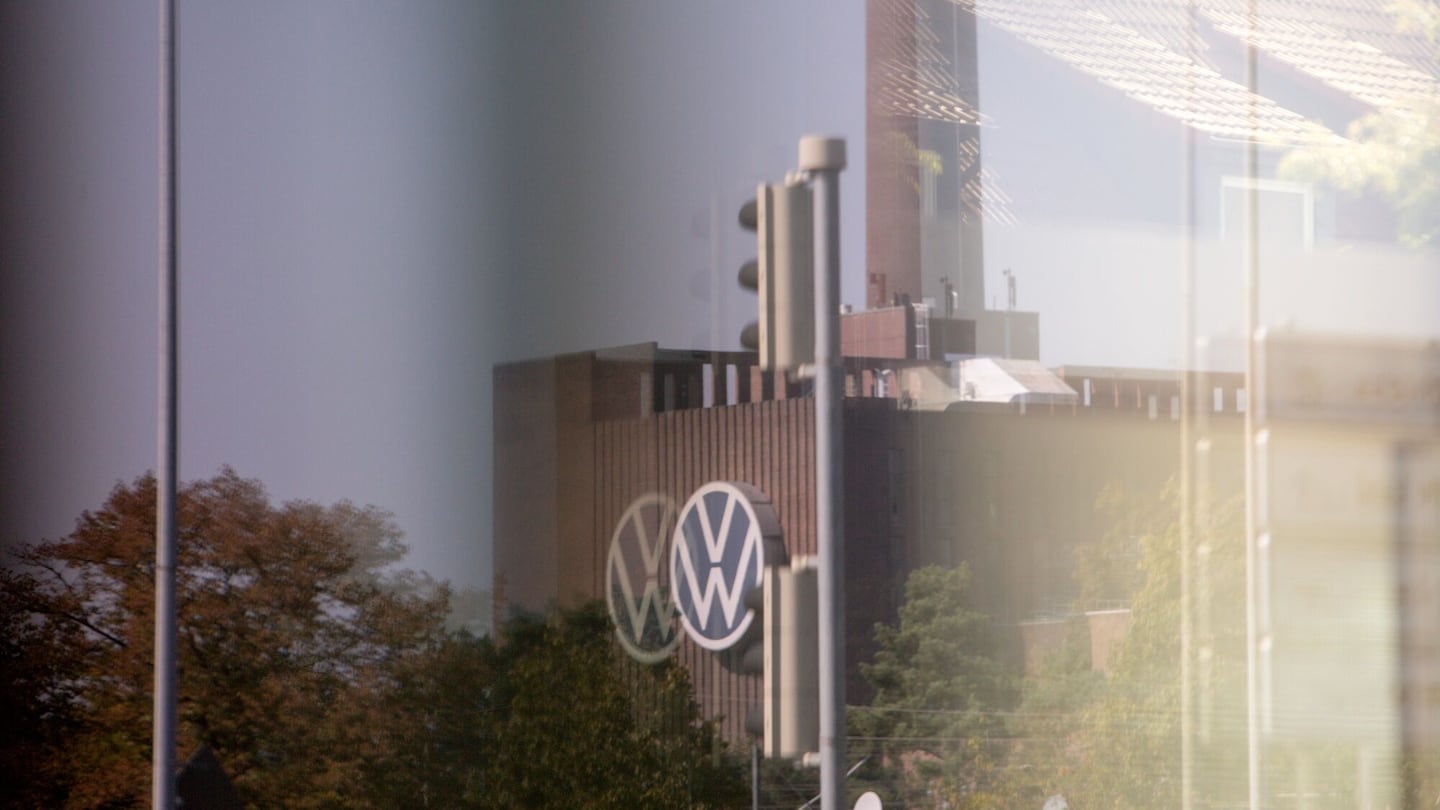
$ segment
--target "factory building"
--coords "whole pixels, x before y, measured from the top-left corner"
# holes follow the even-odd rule
[[[1032,361],[967,358],[948,362],[882,357],[847,357],[843,418],[848,684],[852,702],[869,696],[855,663],[870,659],[875,623],[894,621],[907,573],[926,564],[970,565],[976,606],[992,616],[1022,655],[1021,622],[1063,615],[1076,597],[1071,571],[1074,549],[1112,530],[1095,502],[1106,486],[1151,496],[1179,472],[1179,375],[1101,368],[1045,370]],[[753,354],[663,350],[651,344],[504,364],[495,370],[495,591],[502,611],[538,610],[607,598],[607,560],[612,540],[638,502],[649,497],[677,508],[701,486],[713,481],[743,482],[759,490],[775,510],[790,560],[815,554],[814,402],[806,383],[755,368]],[[757,679],[734,674],[681,634],[675,654],[689,667],[705,712],[726,718],[727,735],[738,736],[745,707],[759,699]],[[1235,403],[1240,375],[1206,378],[1220,403]],[[968,388],[961,375],[982,360],[986,368]],[[1216,416],[1238,438],[1233,408]]]

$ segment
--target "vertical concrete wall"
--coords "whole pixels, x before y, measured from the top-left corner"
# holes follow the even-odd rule
[[[555,360],[497,366],[494,372],[494,452],[493,561],[495,576],[494,593],[505,598],[494,618],[497,626],[507,618],[511,605],[539,609],[559,593],[556,539],[559,517],[556,505],[559,469],[569,461],[557,444],[559,425],[557,410],[561,390],[573,382],[557,377]]]

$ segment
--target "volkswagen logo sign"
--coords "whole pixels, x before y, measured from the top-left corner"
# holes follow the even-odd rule
[[[744,593],[761,585],[764,565],[784,561],[766,557],[784,557],[778,521],[770,504],[753,486],[727,482],[711,482],[695,492],[680,512],[671,543],[669,571],[671,587],[680,618],[689,636],[701,647],[714,651],[726,650],[740,640],[753,620],[753,612],[743,606]]]
[[[676,508],[673,499],[658,493],[647,493],[631,503],[622,516],[612,536],[606,567],[607,604],[620,643],[630,656],[643,663],[651,664],[661,662],[675,650],[680,638],[675,619],[675,611],[668,592],[667,545],[675,523]]]

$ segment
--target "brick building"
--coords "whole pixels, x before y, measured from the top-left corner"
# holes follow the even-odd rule
[[[1022,620],[1054,615],[1074,599],[1070,556],[1076,546],[1096,539],[1111,528],[1093,506],[1102,488],[1115,485],[1146,496],[1155,493],[1179,468],[1179,376],[1096,368],[1062,370],[1068,383],[1082,391],[1067,404],[949,402],[928,410],[906,392],[923,373],[941,374],[946,364],[905,358],[847,358],[844,421],[848,692],[855,701],[868,697],[856,663],[870,659],[874,624],[894,619],[908,571],[927,564],[971,565],[976,604],[1012,632]],[[772,500],[790,558],[815,554],[814,479],[814,409],[805,384],[757,369],[751,354],[672,351],[644,345],[501,365],[495,369],[495,591],[505,610],[539,610],[606,597],[607,554],[614,530],[632,502],[656,493],[679,505],[707,481],[728,480],[752,484]],[[757,682],[717,666],[713,655],[683,638],[676,653],[692,673],[697,696],[707,714],[725,716],[727,735],[739,737],[745,707],[759,699]],[[1233,403],[1238,374],[1210,380]]]

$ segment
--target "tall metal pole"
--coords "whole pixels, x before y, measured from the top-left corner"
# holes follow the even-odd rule
[[[1260,264],[1258,194],[1258,62],[1254,30],[1258,25],[1258,0],[1248,0],[1249,37],[1246,42],[1245,76],[1249,97],[1250,136],[1245,148],[1244,165],[1247,179],[1244,274],[1245,360],[1245,398],[1244,429],[1246,568],[1246,626],[1247,648],[1246,660],[1248,792],[1249,810],[1260,810],[1266,805],[1263,781],[1261,729],[1261,702],[1259,646],[1261,642],[1258,608],[1260,590],[1256,506],[1260,483],[1257,478],[1255,407],[1258,401],[1256,386],[1256,335],[1259,328],[1259,280]]]
[[[1180,478],[1181,483],[1180,576],[1181,810],[1192,810],[1194,806],[1195,776],[1194,718],[1195,704],[1193,657],[1194,653],[1194,556],[1196,517],[1194,455],[1194,378],[1198,373],[1196,359],[1195,308],[1197,208],[1196,203],[1196,131],[1187,125],[1184,133],[1182,186],[1183,252],[1181,266],[1181,317],[1182,365],[1180,377],[1181,427]],[[1195,0],[1187,0],[1187,104],[1194,104],[1198,96],[1195,79],[1198,62],[1195,45],[1198,36]]]
[[[155,629],[152,761],[152,808],[168,810],[175,807],[176,691],[176,629],[175,598],[178,378],[178,248],[177,229],[175,0],[160,0],[159,143],[159,356]]]
[[[844,803],[846,728],[845,722],[844,575],[844,539],[841,495],[843,487],[842,377],[839,320],[839,172],[845,168],[845,141],[837,137],[805,136],[799,144],[799,169],[812,177],[814,185],[815,336],[816,490],[818,573],[819,732],[822,810],[840,810]]]

